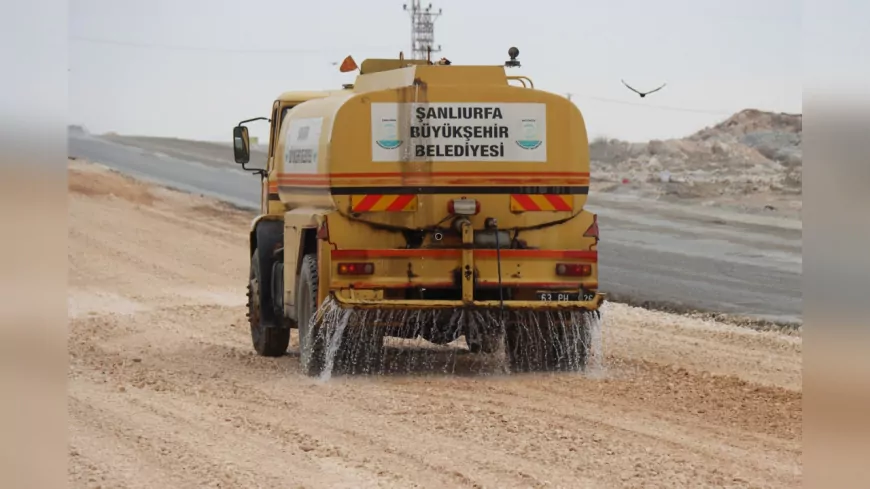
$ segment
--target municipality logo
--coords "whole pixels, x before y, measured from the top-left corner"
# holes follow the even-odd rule
[[[522,137],[516,141],[517,145],[526,150],[532,150],[538,148],[542,143],[541,137],[540,137],[538,124],[535,119],[523,119],[521,122],[521,131]]]
[[[376,141],[379,147],[389,150],[396,149],[402,144],[402,140],[398,136],[398,132],[397,121],[394,119],[382,119],[379,132],[380,136]]]

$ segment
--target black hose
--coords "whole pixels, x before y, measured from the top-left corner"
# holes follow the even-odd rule
[[[375,229],[398,232],[427,232],[444,231],[445,229],[439,226],[453,216],[449,214],[435,225],[418,228],[374,222],[338,210],[339,215],[347,219],[367,225]],[[535,225],[509,228],[506,230],[515,232],[514,240],[521,231],[528,231],[537,230],[565,223],[572,220],[584,211],[580,210],[566,218],[550,221]]]
[[[500,318],[499,318],[503,331],[505,327],[504,322],[504,303],[502,282],[502,278],[500,254],[500,247],[499,230],[497,220],[493,219],[493,224],[495,232],[495,239],[497,255],[497,268],[498,282]]]

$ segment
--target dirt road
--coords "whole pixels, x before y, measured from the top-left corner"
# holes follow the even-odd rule
[[[294,335],[289,355],[275,360],[254,356],[245,319],[246,242],[250,215],[207,200],[139,184],[77,162],[70,168],[69,338],[69,477],[72,487],[182,488],[196,487],[798,487],[802,481],[801,339],[798,335],[758,331],[611,304],[604,314],[604,368],[597,375],[490,375],[467,355],[458,355],[454,374],[412,365],[404,373],[371,377],[338,375],[325,382],[300,375]]]

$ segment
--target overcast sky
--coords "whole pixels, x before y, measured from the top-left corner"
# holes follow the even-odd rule
[[[520,48],[521,73],[533,78],[537,89],[570,94],[585,116],[590,135],[636,140],[685,136],[745,108],[802,113],[801,2],[797,0],[601,0],[591,1],[443,0],[432,5],[443,10],[435,25],[435,35],[445,57],[458,64],[502,64],[511,45]],[[71,0],[69,9],[70,123],[83,124],[91,131],[229,141],[232,126],[242,119],[268,115],[275,95],[287,90],[336,88],[353,81],[353,74],[341,74],[332,63],[351,53],[359,62],[368,57],[393,57],[410,50],[410,22],[401,0],[335,1],[251,0],[230,2],[221,0]],[[665,89],[642,99],[622,86],[621,78],[643,91],[667,82]],[[265,139],[265,123],[253,124],[251,133]]]

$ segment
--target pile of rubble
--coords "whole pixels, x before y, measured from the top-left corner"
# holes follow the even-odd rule
[[[802,191],[802,115],[774,113],[748,109],[736,114],[719,124],[704,129],[682,139],[654,140],[644,143],[634,143],[612,139],[594,139],[590,145],[593,178],[602,190],[639,192],[648,195],[708,199],[727,196],[732,197],[756,194],[773,194],[800,200]]]

